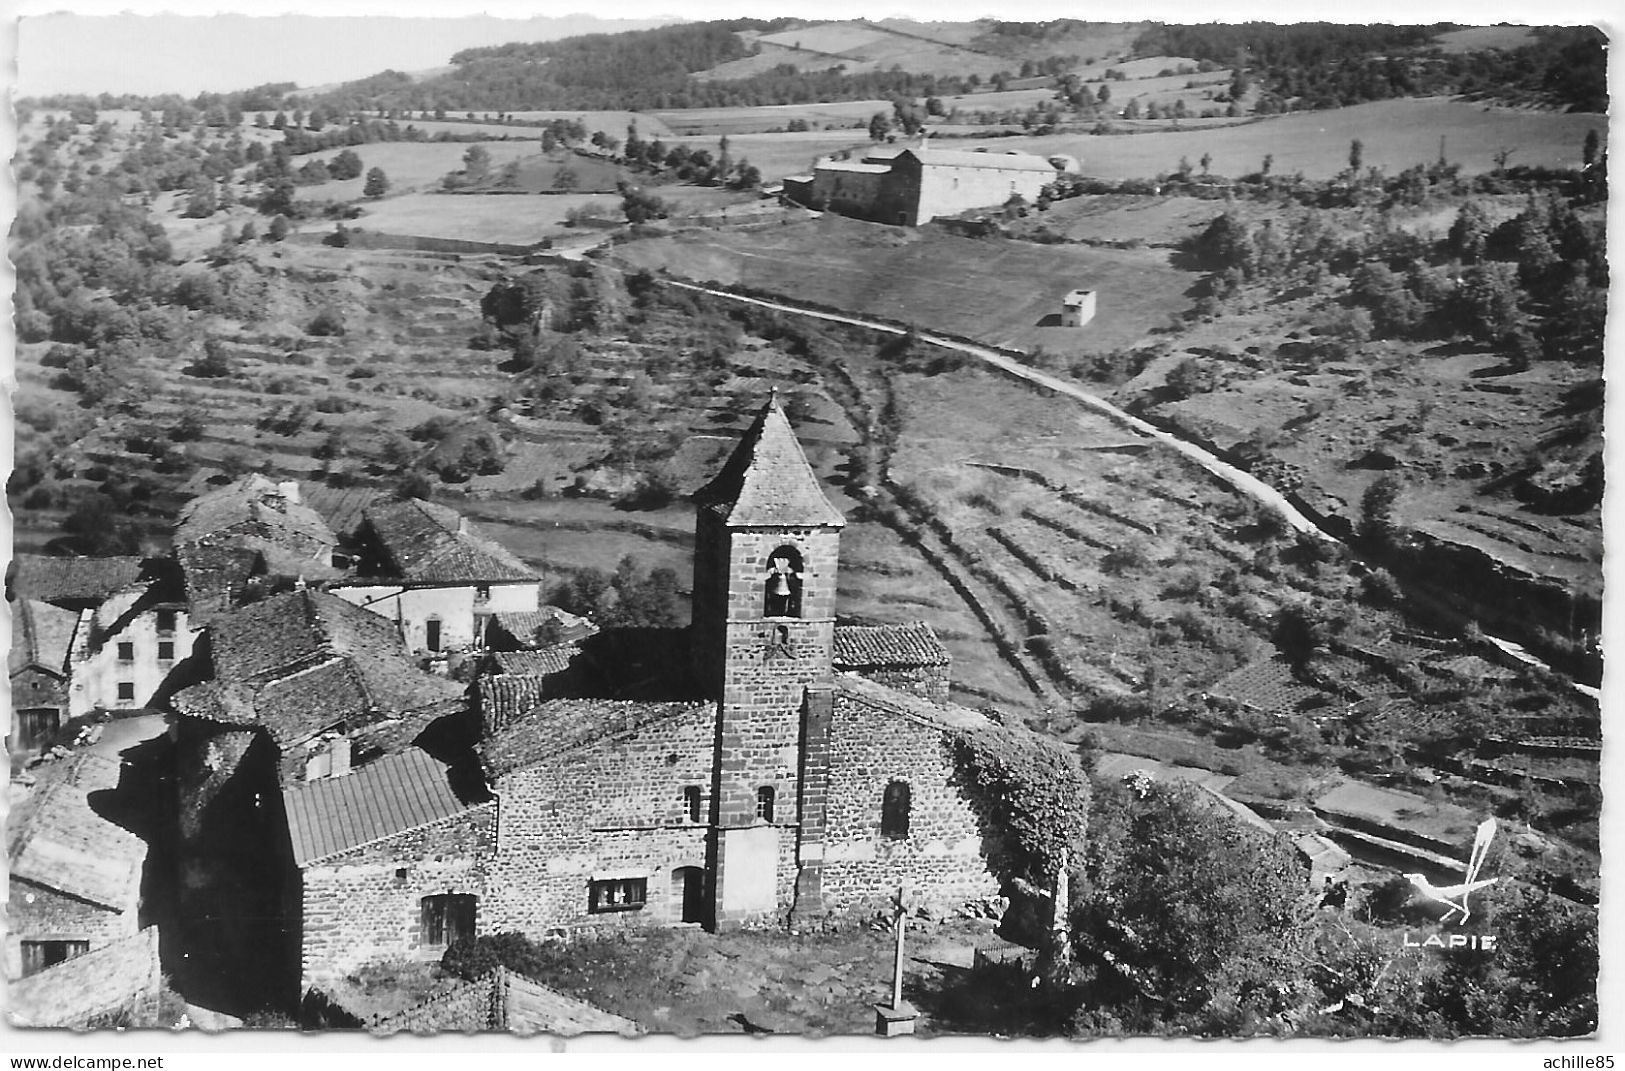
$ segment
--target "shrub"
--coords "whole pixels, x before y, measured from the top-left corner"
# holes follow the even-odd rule
[[[343,336],[346,332],[346,325],[343,315],[332,306],[322,308],[309,323],[306,328],[307,333],[314,336]]]

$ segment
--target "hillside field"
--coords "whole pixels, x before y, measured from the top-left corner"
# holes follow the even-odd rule
[[[1112,180],[1151,176],[1176,170],[1184,157],[1194,165],[1209,152],[1214,174],[1234,176],[1257,172],[1265,155],[1272,155],[1275,174],[1301,172],[1310,179],[1326,179],[1347,168],[1351,140],[1362,140],[1364,167],[1380,167],[1391,173],[1438,160],[1442,136],[1446,159],[1470,175],[1494,170],[1496,152],[1511,149],[1510,165],[1578,168],[1585,136],[1593,129],[1606,138],[1608,119],[1600,115],[1500,108],[1443,99],[1408,99],[1361,105],[1330,111],[1300,113],[1208,130],[1167,130],[1161,133],[1111,136],[1072,135],[1002,138],[989,144],[1047,155],[1065,153],[1079,158],[1084,174]]]
[[[389,179],[391,194],[438,188],[444,175],[463,168],[463,157],[472,146],[467,143],[378,142],[352,147],[363,162],[363,175],[354,178],[298,187],[297,197],[307,200],[353,200],[362,197],[366,169],[381,166]],[[481,142],[491,155],[491,169],[497,170],[510,161],[538,153],[536,141]],[[326,164],[345,149],[330,149],[295,158],[296,168],[313,159]]]
[[[989,243],[928,231],[906,230],[826,215],[823,219],[750,233],[688,233],[619,246],[614,257],[631,268],[666,269],[681,277],[757,287],[813,302],[976,338],[997,345],[1027,349],[1041,346],[1053,354],[1084,354],[1131,346],[1182,308],[1196,277],[1167,266],[1165,254],[1147,250],[1122,250],[1009,242]],[[1045,325],[1046,320],[1059,314],[1061,297],[1077,287],[1100,290],[1099,313],[1086,332]]]

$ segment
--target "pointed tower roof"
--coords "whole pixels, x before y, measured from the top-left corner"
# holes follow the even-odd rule
[[[777,526],[844,526],[844,517],[828,500],[774,394],[760,412],[720,472],[692,496],[700,508],[712,511],[732,527]]]

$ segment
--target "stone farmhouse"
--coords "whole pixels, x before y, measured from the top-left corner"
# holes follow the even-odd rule
[[[690,925],[720,928],[813,919],[837,912],[875,910],[904,882],[942,910],[1001,892],[989,862],[999,837],[956,768],[954,739],[991,728],[986,716],[946,703],[947,655],[927,625],[838,627],[835,607],[842,516],[827,499],[776,401],[764,407],[718,476],[698,492],[690,659],[666,700],[582,694],[515,698],[487,707],[478,732],[479,784],[460,776],[459,762],[428,747],[406,748],[341,777],[283,783],[292,883],[287,915],[303,990],[332,985],[363,963],[384,957],[436,958],[459,937],[516,930],[537,937],[587,928]]]
[[[496,615],[537,614],[541,607],[539,574],[499,544],[483,536],[455,511],[420,499],[377,504],[367,509],[355,535],[356,576],[331,585],[334,594],[396,622],[410,650],[433,654],[483,645],[487,624]],[[523,624],[509,622],[523,632]]]
[[[102,817],[90,797],[118,789],[122,768],[119,759],[84,750],[69,759],[42,767],[37,782],[10,814],[7,825],[9,888],[4,970],[9,979],[33,975],[74,957],[138,933],[139,894],[147,847],[139,837]]]
[[[1018,194],[1030,204],[1045,186],[1055,180],[1059,166],[1043,157],[1016,151],[952,150],[930,148],[924,145],[897,150],[876,149],[858,160],[828,158],[818,161],[812,174],[785,178],[785,193],[789,198],[814,207],[874,221],[912,226],[973,209],[996,208]]]

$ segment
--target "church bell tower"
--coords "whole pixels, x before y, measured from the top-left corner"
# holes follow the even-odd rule
[[[802,720],[812,691],[827,694],[831,678],[840,531],[845,519],[828,501],[775,396],[760,412],[719,474],[694,496],[697,509],[692,631],[696,672],[718,704],[711,807],[713,906],[717,926],[773,913],[792,893],[795,867],[779,865],[796,843],[800,802]]]

